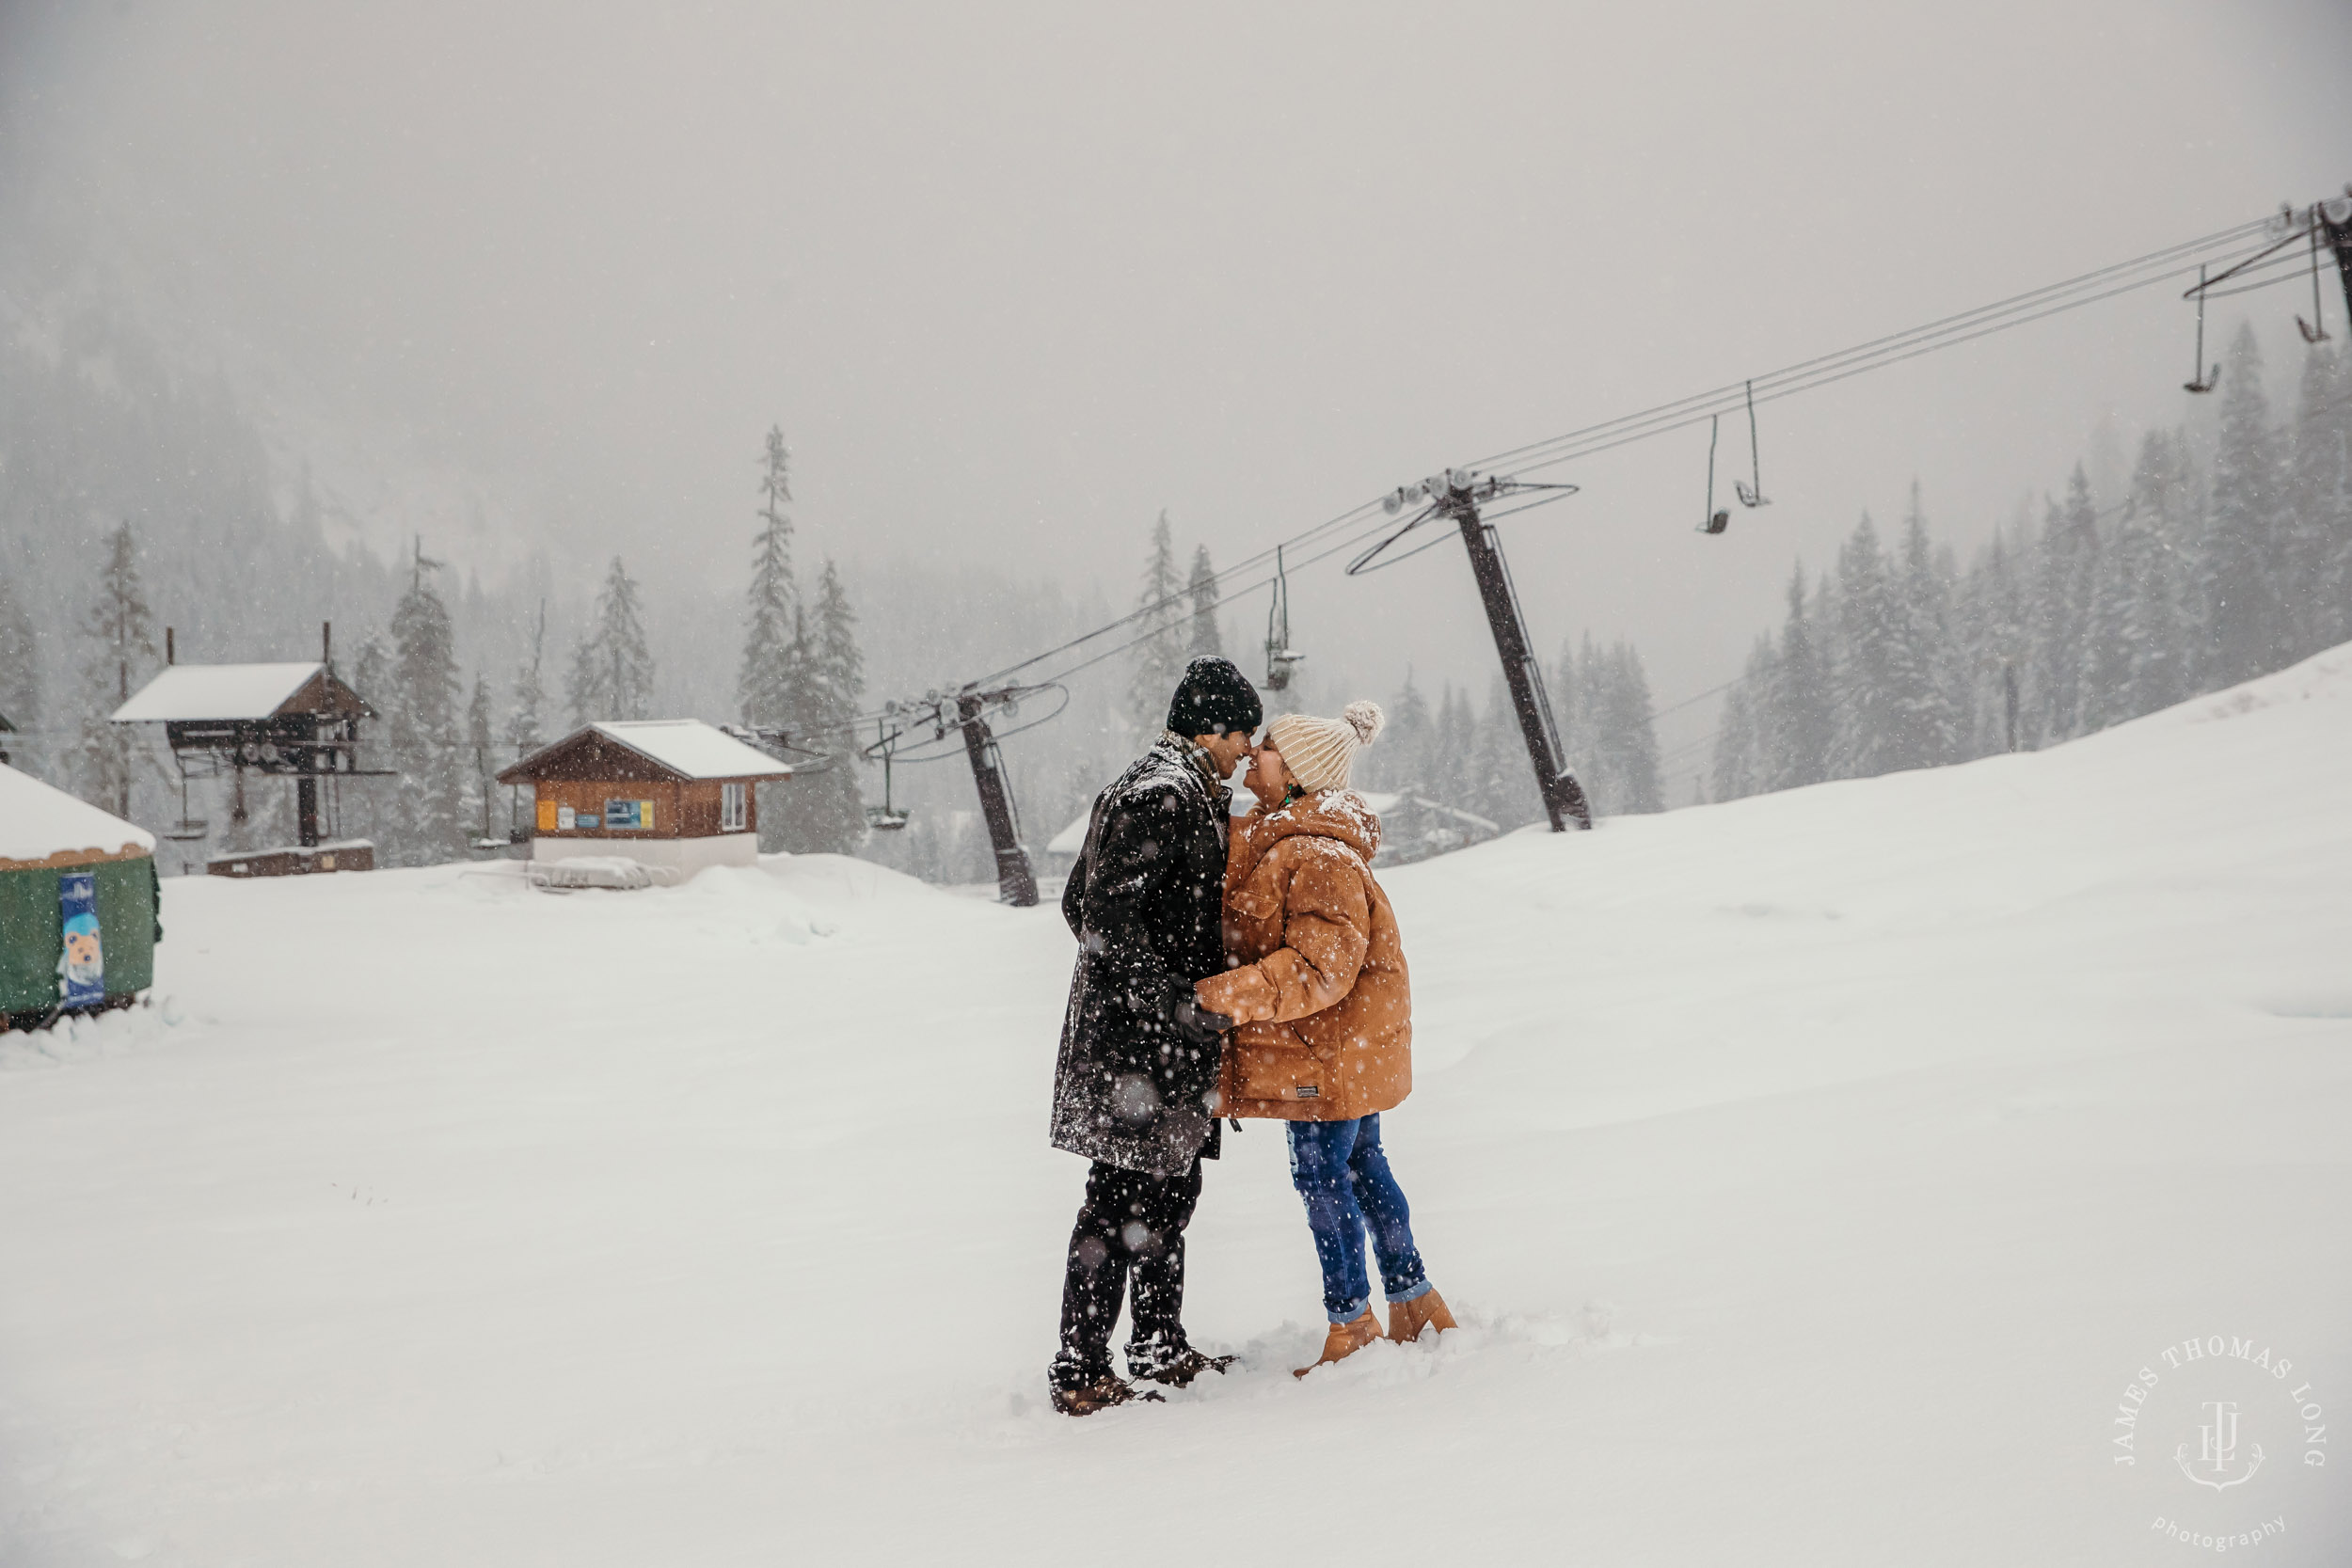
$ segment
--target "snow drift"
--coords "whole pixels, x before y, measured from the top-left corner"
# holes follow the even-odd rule
[[[2260,1561],[2337,1561],[2351,1532],[2339,1481],[2269,1413],[2270,1467],[2236,1491],[2206,1491],[2175,1472],[2170,1427],[2117,1464],[2119,1397],[2183,1340],[2233,1335],[2291,1358],[2312,1402],[2351,1402],[2352,1046],[2352,648],[2055,751],[1502,841],[1388,875],[1415,972],[1419,1089],[1383,1126],[1433,1275],[1466,1325],[1434,1344],[1374,1350],[1295,1384],[1321,1329],[1315,1268],[1274,1126],[1229,1136],[1192,1234],[1190,1325],[1246,1367],[1168,1403],[1065,1421],[1042,1402],[1066,1232],[1083,1167],[1044,1147],[1045,1101],[1072,945],[1057,916],[958,899],[854,861],[781,859],[643,892],[548,896],[503,866],[167,888],[156,1007],[0,1050],[0,1560],[13,1563],[1284,1562],[1329,1560],[1655,1563],[2118,1563],[2180,1557],[2179,1532],[2280,1518]]]

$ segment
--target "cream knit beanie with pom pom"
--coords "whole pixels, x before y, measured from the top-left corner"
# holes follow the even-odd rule
[[[1268,724],[1268,739],[1298,783],[1310,791],[1348,787],[1351,768],[1359,750],[1372,744],[1384,728],[1385,717],[1380,707],[1369,700],[1352,702],[1338,720],[1294,714],[1279,716]]]

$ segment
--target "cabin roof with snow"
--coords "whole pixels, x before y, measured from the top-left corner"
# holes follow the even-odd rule
[[[151,833],[13,768],[0,764],[0,869],[75,864],[151,855],[155,841]]]
[[[172,664],[113,713],[115,722],[260,721],[287,715],[326,712],[373,717],[373,711],[362,698],[318,661],[212,665]]]
[[[497,781],[507,785],[552,780],[616,781],[663,779],[686,782],[783,779],[791,776],[794,768],[699,720],[598,721],[548,746],[500,772]]]

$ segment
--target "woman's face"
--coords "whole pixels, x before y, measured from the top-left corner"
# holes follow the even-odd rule
[[[1270,741],[1257,747],[1252,755],[1252,765],[1246,781],[1252,794],[1268,806],[1279,806],[1293,779],[1279,754]]]

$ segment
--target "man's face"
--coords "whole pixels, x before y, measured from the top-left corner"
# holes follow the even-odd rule
[[[1248,732],[1230,732],[1224,735],[1201,735],[1194,736],[1195,741],[1215,759],[1220,777],[1230,777],[1236,766],[1251,750],[1251,740]]]

